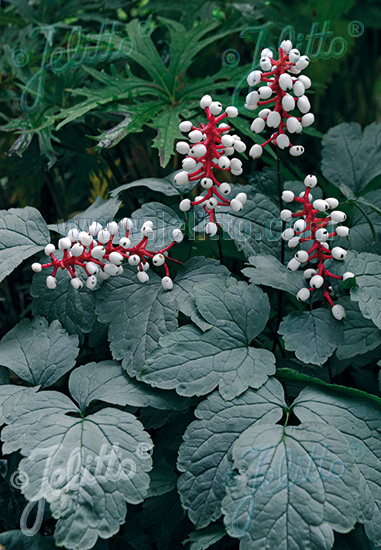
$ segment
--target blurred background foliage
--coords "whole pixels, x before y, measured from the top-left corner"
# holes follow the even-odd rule
[[[178,123],[182,118],[199,117],[198,98],[205,93],[210,93],[226,105],[233,102],[245,116],[236,122],[238,133],[255,138],[250,131],[251,113],[243,108],[243,99],[247,92],[245,78],[256,62],[255,52],[260,30],[269,30],[263,46],[276,48],[280,37],[294,36],[294,45],[304,53],[309,39],[312,46],[311,63],[307,73],[313,81],[311,102],[317,123],[299,140],[306,148],[306,154],[295,164],[287,153],[282,153],[283,174],[286,179],[297,179],[306,171],[319,171],[322,134],[334,125],[346,121],[356,121],[364,126],[380,118],[381,88],[381,3],[373,0],[252,0],[246,2],[197,0],[148,1],[96,0],[8,0],[0,3],[0,208],[31,206],[39,209],[49,224],[86,209],[99,195],[106,199],[111,189],[143,177],[162,177],[179,168],[180,160],[174,153],[174,141],[180,137]],[[4,331],[28,313],[29,266],[18,268],[10,289],[7,281],[0,286],[1,315]],[[267,151],[258,162],[246,159],[241,183],[247,183],[250,175],[268,166],[275,167],[275,153]],[[123,196],[127,215],[155,195],[148,189],[137,198],[133,195]]]

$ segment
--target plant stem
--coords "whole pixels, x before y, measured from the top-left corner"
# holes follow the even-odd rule
[[[278,309],[275,332],[276,338],[274,338],[273,346],[272,351],[274,353],[276,346],[278,346],[283,356],[284,352],[277,335],[282,318],[283,293],[280,289],[278,292]],[[278,192],[279,202],[280,209],[282,210],[282,190],[280,174],[280,153],[279,148],[277,145],[276,155],[277,153],[276,166],[276,171]],[[285,241],[281,237],[281,263],[284,264],[285,248]],[[284,222],[282,222],[282,233],[284,229]]]

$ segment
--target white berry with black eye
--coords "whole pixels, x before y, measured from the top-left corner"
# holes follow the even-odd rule
[[[119,245],[123,248],[126,249],[131,247],[131,243],[130,239],[126,237],[122,237],[119,241]]]
[[[304,270],[304,278],[307,280],[311,278],[312,276],[316,275],[316,270],[312,268],[311,268]]]
[[[344,226],[338,226],[335,231],[338,236],[341,237],[346,237],[348,236],[350,231],[348,227]]]
[[[163,265],[165,261],[165,258],[163,254],[159,253],[160,254],[157,254],[153,257],[152,262],[155,267],[159,267]]]
[[[189,139],[191,143],[197,143],[201,141],[202,137],[202,132],[199,130],[192,130],[188,135]]]
[[[202,97],[200,101],[200,107],[204,109],[205,109],[210,106],[210,105],[212,102],[212,98],[210,95],[206,95]]]
[[[290,145],[290,141],[289,137],[285,134],[281,134],[276,138],[276,142],[277,146],[281,149],[284,149],[288,147]]]
[[[281,220],[286,222],[292,220],[292,211],[288,209],[284,209],[280,212],[280,216]]]
[[[325,199],[328,204],[330,209],[334,209],[338,207],[339,203],[339,201],[335,198],[327,198]]]
[[[190,157],[186,157],[186,158],[182,160],[182,167],[186,170],[193,170],[196,166],[197,162],[196,162],[195,158]]]
[[[92,290],[96,287],[97,283],[97,279],[95,275],[91,275],[86,281],[86,286],[87,288]]]
[[[246,145],[243,141],[239,139],[240,140],[235,140],[234,145],[235,152],[236,151],[240,153],[244,152],[246,149]]]
[[[55,246],[52,244],[48,244],[47,246],[46,244],[44,251],[47,256],[49,256],[55,252]]]
[[[74,242],[78,241],[79,239],[80,232],[79,231],[77,228],[72,228],[74,229],[70,229],[67,235],[68,239],[69,237],[71,241]]]
[[[98,222],[94,221],[90,224],[88,233],[93,237],[97,236],[100,230],[101,232],[102,228],[102,225]],[[80,238],[80,236],[77,237]]]
[[[296,296],[296,297],[298,300],[303,302],[308,300],[310,296],[310,290],[307,288],[304,288],[300,289]]]
[[[307,224],[306,223],[304,219],[298,219],[294,224],[294,230],[297,232],[303,232],[305,229]]]
[[[257,70],[250,72],[246,79],[249,86],[256,86],[261,80],[262,72],[258,70]]]
[[[173,239],[175,242],[179,243],[183,241],[184,236],[182,232],[179,228],[175,228],[172,233]]]
[[[257,91],[252,91],[246,96],[245,103],[245,108],[249,110],[254,110],[257,108],[260,97]]]
[[[268,127],[273,128],[277,128],[279,125],[281,121],[281,117],[279,112],[275,111],[274,111],[270,113],[267,118],[267,123]]]
[[[288,247],[292,249],[293,248],[294,248],[300,244],[300,237],[298,236],[293,236],[288,242]]]
[[[205,227],[205,232],[208,236],[212,237],[216,235],[218,230],[218,229],[217,225],[213,222],[208,222]]]
[[[320,242],[326,241],[329,237],[329,234],[326,228],[319,228],[315,233],[315,238]]]
[[[147,283],[149,280],[149,275],[144,271],[139,271],[137,275],[137,277],[140,283]]]
[[[290,40],[283,40],[280,45],[279,47],[287,54],[289,54],[289,53],[292,49],[293,44],[292,43]]]
[[[304,96],[305,90],[305,88],[302,82],[298,80],[293,84],[293,89],[294,93],[297,98]]]
[[[286,73],[283,73],[279,78],[279,85],[283,91],[285,91],[289,89],[292,89],[293,85],[292,79],[290,75]]]
[[[294,199],[295,196],[293,192],[289,190],[284,190],[282,193],[282,199],[284,202],[291,203]]]
[[[269,108],[264,108],[266,109],[263,109],[258,113],[258,117],[265,119],[271,111]]]
[[[110,235],[114,235],[118,233],[118,224],[114,221],[107,223],[107,227],[106,227],[110,234]]]
[[[190,209],[192,205],[190,200],[188,199],[183,199],[180,203],[179,207],[181,211],[185,212],[190,210]]]
[[[308,96],[302,95],[297,101],[297,106],[301,113],[304,114],[308,113],[311,107],[309,100],[307,97]]]
[[[331,252],[333,258],[337,260],[344,260],[347,254],[347,251],[341,247],[334,247]]]
[[[216,116],[220,114],[222,111],[222,105],[221,103],[217,101],[214,101],[210,104],[209,109],[212,115]]]
[[[324,200],[320,199],[316,199],[318,200],[313,201],[312,206],[313,204],[313,208],[320,212],[325,212],[329,207],[328,203]]]
[[[229,168],[230,167],[230,163],[231,161],[225,156],[221,156],[219,160],[218,159],[218,164],[221,169],[225,169],[225,170]]]
[[[226,147],[233,147],[234,143],[234,138],[231,136],[226,134],[221,137],[221,143]]]
[[[304,183],[306,187],[314,188],[317,184],[317,180],[316,176],[312,175],[307,175],[304,180]]]
[[[300,125],[300,123],[296,117],[291,117],[287,119],[287,124],[286,122],[287,129],[289,133],[296,133]]]
[[[184,171],[180,171],[182,172],[178,172],[174,177],[175,182],[179,185],[183,185],[189,182],[189,180],[188,173]]]
[[[308,57],[309,56],[303,55],[305,56],[301,56],[298,61],[297,61],[295,66],[296,66],[297,69],[302,70],[306,69],[308,66],[310,61]]]
[[[165,290],[170,291],[168,290],[172,290],[173,286],[173,282],[171,278],[167,276],[166,276],[162,278],[162,286],[164,289]]]
[[[296,258],[292,258],[288,263],[287,265],[287,269],[290,271],[294,271],[298,270],[301,264],[300,263]]]
[[[339,304],[337,304],[333,306],[331,312],[335,319],[340,320],[344,319],[346,316],[346,311],[344,307]]]
[[[308,260],[308,252],[304,250],[300,250],[295,254],[295,258],[298,262],[303,263],[307,262]]]
[[[273,90],[270,87],[266,86],[261,86],[263,87],[259,88],[258,92],[261,100],[265,100],[269,99],[272,95],[273,94]]]
[[[109,260],[112,264],[116,265],[120,265],[121,264],[123,260],[123,256],[120,253],[116,252],[111,252],[109,256]]]
[[[200,158],[204,156],[206,153],[207,151],[206,146],[200,143],[196,143],[191,149],[190,148],[189,155],[196,158]]]
[[[266,125],[266,121],[264,119],[259,117],[259,118],[254,119],[254,120],[251,125],[251,130],[256,133],[258,133],[262,132]]]
[[[304,147],[302,146],[294,146],[290,148],[290,151],[289,151],[292,156],[299,156],[303,154],[304,152]]]
[[[36,273],[41,272],[42,270],[42,265],[39,263],[33,263],[31,267],[32,270]]]
[[[71,279],[71,284],[74,289],[78,290],[83,287],[83,282],[77,277]]]
[[[58,242],[58,247],[60,251],[62,251],[70,249],[71,245],[71,240],[67,237],[63,237],[65,238],[61,238]]]
[[[190,132],[193,126],[191,121],[183,121],[179,124],[179,128],[181,132],[186,133]]]
[[[219,188],[218,188],[220,193],[223,195],[229,195],[231,191],[231,187],[228,183],[224,182],[220,184]]]
[[[322,287],[324,283],[324,278],[321,276],[317,274],[318,275],[313,275],[310,281],[311,287],[315,288],[317,289]]]
[[[243,209],[243,205],[242,202],[235,198],[230,201],[230,206],[234,212],[239,212]]]
[[[105,250],[102,246],[98,245],[91,250],[91,256],[95,259],[100,260],[105,254]]]
[[[133,228],[133,223],[131,219],[127,218],[123,218],[120,222],[121,227],[125,230],[127,231],[131,231]]]
[[[57,285],[57,281],[55,277],[50,275],[51,276],[48,276],[46,280],[46,284],[47,288],[51,290],[55,289]]]
[[[336,211],[331,212],[330,215],[331,220],[336,223],[341,223],[345,221],[347,217],[345,213],[344,212],[335,210]]]
[[[258,144],[254,144],[251,148],[249,152],[249,155],[254,159],[260,158],[263,152],[263,148]]]
[[[291,49],[289,53],[289,59],[291,63],[296,63],[300,58],[300,53],[298,49],[294,48],[295,49]]]
[[[272,66],[271,62],[269,57],[265,56],[260,59],[260,66],[263,71],[267,72],[271,70]]]
[[[344,281],[351,278],[355,277],[355,274],[351,272],[345,272],[342,277],[343,282]]]
[[[294,229],[292,228],[288,228],[284,230],[281,235],[283,239],[287,241],[294,237],[295,235]]]
[[[312,113],[308,113],[302,116],[301,123],[303,127],[307,127],[312,125],[314,123],[315,119],[314,115]]]
[[[286,94],[282,99],[282,106],[284,110],[288,112],[289,111],[293,110],[295,107],[295,100],[290,94]]]
[[[246,193],[241,192],[240,194],[239,192],[235,198],[236,200],[240,201],[243,206],[245,204],[247,200],[247,196]]]
[[[235,118],[237,117],[239,113],[237,108],[233,106],[229,106],[225,109],[225,113],[226,113],[228,118]]]
[[[214,197],[210,197],[212,198],[207,199],[205,205],[207,209],[212,210],[216,208],[218,202],[216,198]]]
[[[132,266],[137,266],[140,262],[140,256],[136,254],[132,254],[134,255],[130,255],[128,259],[128,263]]]
[[[189,151],[190,147],[188,143],[184,141],[179,141],[176,145],[176,151],[181,154],[187,154]]]
[[[71,249],[71,253],[73,257],[78,257],[82,255],[84,251],[84,247],[80,244],[79,243],[75,243],[72,247]]]
[[[212,187],[213,185],[213,181],[211,178],[205,177],[206,178],[202,178],[200,182],[202,188],[203,187],[204,189],[208,189]]]

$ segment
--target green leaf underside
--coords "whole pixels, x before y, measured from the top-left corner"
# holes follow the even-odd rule
[[[381,152],[381,124],[375,122],[366,127],[362,133],[360,124],[354,122],[350,123],[343,123],[331,128],[323,137],[322,168],[323,174],[330,182],[339,187],[341,183],[345,183],[349,188],[357,194],[361,192],[377,175],[381,174],[381,166],[373,160],[379,157]]]
[[[349,446],[349,452],[358,468],[360,473],[361,521],[365,523],[365,530],[369,538],[377,545],[381,545],[381,472],[380,468],[381,444],[380,430],[381,420],[381,406],[365,397],[352,398],[344,394],[340,394],[327,388],[307,387],[302,391],[293,404],[294,412],[302,422],[324,422],[337,429],[346,436]]]
[[[0,363],[13,371],[17,376],[34,385],[40,385],[44,387],[53,385],[56,381],[74,367],[79,350],[78,345],[78,337],[74,335],[70,336],[62,327],[59,321],[53,321],[50,325],[43,317],[37,317],[30,321],[26,318],[13,328],[2,340],[0,344]]]
[[[107,280],[98,293],[97,315],[101,323],[110,323],[108,335],[111,349],[114,359],[121,361],[123,366],[132,377],[140,374],[144,363],[149,354],[158,344],[160,336],[177,328],[177,313],[179,309],[196,320],[199,316],[194,303],[193,292],[193,286],[200,280],[205,280],[214,274],[218,277],[224,278],[229,274],[227,270],[214,260],[202,258],[193,258],[180,268],[174,281],[174,288],[170,293],[163,290],[160,279],[156,273],[150,272],[150,281],[143,285],[137,281],[135,272],[126,268],[121,276]]]
[[[181,396],[204,395],[218,386],[222,396],[226,399],[230,399],[242,393],[249,387],[259,388],[275,370],[275,358],[268,350],[249,347],[250,342],[263,330],[269,316],[269,305],[267,296],[257,287],[242,282],[228,286],[221,280],[199,284],[194,288],[197,310],[212,327],[203,334],[198,328],[188,325],[160,338],[160,346],[151,353],[146,362],[141,378],[155,387],[166,389],[175,389]]]
[[[298,272],[291,272],[274,256],[257,255],[249,257],[249,262],[251,267],[247,267],[242,270],[243,274],[250,279],[250,282],[254,284],[267,286],[281,290],[283,290],[295,295],[305,284],[305,280],[302,274]]]
[[[93,362],[75,369],[72,373],[69,380],[69,388],[72,395],[83,411],[92,401],[98,400],[116,405],[138,407],[149,407],[165,410],[175,409],[180,410],[187,407],[187,400],[182,399],[173,392],[163,392],[159,390],[154,390],[149,386],[129,377],[120,364],[115,361],[107,360],[99,363]]]
[[[234,467],[240,472],[227,488],[227,494],[222,503],[226,529],[231,536],[241,539],[240,546],[242,550],[259,550],[264,548],[297,549],[302,541],[304,550],[329,549],[334,545],[333,529],[342,532],[349,532],[356,522],[358,511],[357,502],[359,474],[348,452],[346,439],[335,429],[322,423],[305,422],[298,426],[286,426],[263,424],[248,428],[239,438],[233,448]]]
[[[8,275],[24,260],[43,249],[50,240],[48,228],[40,213],[35,208],[29,207],[24,208],[14,208],[7,210],[0,210],[0,282]]]
[[[290,351],[294,351],[297,358],[303,362],[309,364],[323,365],[336,349],[343,341],[342,326],[332,315],[328,309],[321,308],[310,311],[296,311],[286,316],[280,324],[279,331],[284,340],[286,349]]]
[[[126,510],[126,502],[136,504],[143,501],[147,493],[149,482],[148,472],[152,466],[152,461],[147,451],[152,445],[150,438],[141,425],[131,414],[115,409],[107,408],[83,419],[63,415],[45,416],[29,431],[21,453],[26,457],[20,462],[19,469],[28,475],[29,483],[23,490],[27,500],[44,498],[49,502],[54,517],[57,521],[55,532],[56,544],[74,550],[86,550],[92,548],[99,537],[108,538],[115,534],[125,520]],[[110,457],[114,456],[114,463],[110,466]],[[46,450],[46,442],[50,444]],[[109,455],[108,460],[103,457]]]
[[[188,510],[189,517],[198,529],[205,527],[212,521],[216,520],[221,516],[220,505],[225,493],[225,488],[228,482],[228,476],[232,466],[231,455],[233,444],[244,430],[258,422],[277,422],[282,416],[285,405],[282,395],[282,386],[276,379],[270,378],[260,389],[255,391],[250,389],[240,396],[230,401],[225,401],[217,391],[213,393],[199,405],[195,412],[197,420],[191,423],[184,434],[184,442],[180,448],[178,463],[178,469],[183,473],[179,479],[178,488],[183,506]]]

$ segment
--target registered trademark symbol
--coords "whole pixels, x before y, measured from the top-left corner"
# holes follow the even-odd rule
[[[352,37],[360,37],[364,32],[364,26],[362,22],[358,20],[352,20],[348,25],[347,30],[348,34]]]

